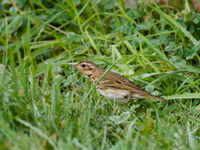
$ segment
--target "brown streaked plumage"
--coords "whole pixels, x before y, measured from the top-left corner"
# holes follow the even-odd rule
[[[96,88],[99,93],[107,98],[115,100],[121,102],[126,102],[132,99],[137,99],[146,98],[162,100],[166,102],[169,102],[163,98],[156,96],[152,95],[131,81],[124,77],[116,73],[112,72],[108,72],[102,80],[100,80],[96,87]],[[79,69],[83,74],[87,75],[92,83],[93,84],[98,81],[99,78],[104,74],[105,70],[100,68],[94,63],[90,61],[82,61],[72,67]]]

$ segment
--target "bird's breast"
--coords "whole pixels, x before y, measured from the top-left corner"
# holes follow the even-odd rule
[[[93,84],[97,81],[95,79],[92,75],[90,76],[89,77],[89,78],[92,84]]]

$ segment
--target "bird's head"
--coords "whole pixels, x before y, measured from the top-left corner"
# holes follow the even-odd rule
[[[82,61],[80,62],[75,65],[73,65],[73,67],[78,69],[84,74],[90,76],[91,75],[93,71],[97,66],[96,64],[90,61]]]

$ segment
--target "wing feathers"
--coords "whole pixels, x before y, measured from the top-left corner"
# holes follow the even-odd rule
[[[131,94],[133,98],[149,98],[162,100],[166,102],[168,102],[168,101],[160,97],[159,97],[152,95],[140,87],[136,84],[122,76],[113,72],[109,72],[100,82],[102,82],[97,86],[101,86],[101,88],[109,89],[109,88],[125,90],[131,91],[129,92],[133,94]]]

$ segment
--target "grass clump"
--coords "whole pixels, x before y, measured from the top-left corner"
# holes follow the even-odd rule
[[[3,0],[0,7],[1,11],[0,18],[0,112],[0,149],[110,149],[199,149],[199,120],[200,108],[199,103],[200,93],[200,68],[199,46],[200,32],[199,28],[200,22],[200,16],[190,11],[184,11],[143,2],[135,8],[125,9],[122,1],[93,1],[81,0],[39,1],[31,0],[27,2],[18,0]],[[141,86],[154,95],[161,95],[170,100],[170,105],[158,101],[144,100],[134,101],[125,105],[115,103],[102,97],[94,90],[90,91],[91,84],[82,74],[71,67],[69,63],[88,59],[93,61],[101,67],[106,68],[113,65],[112,70],[123,75]]]

